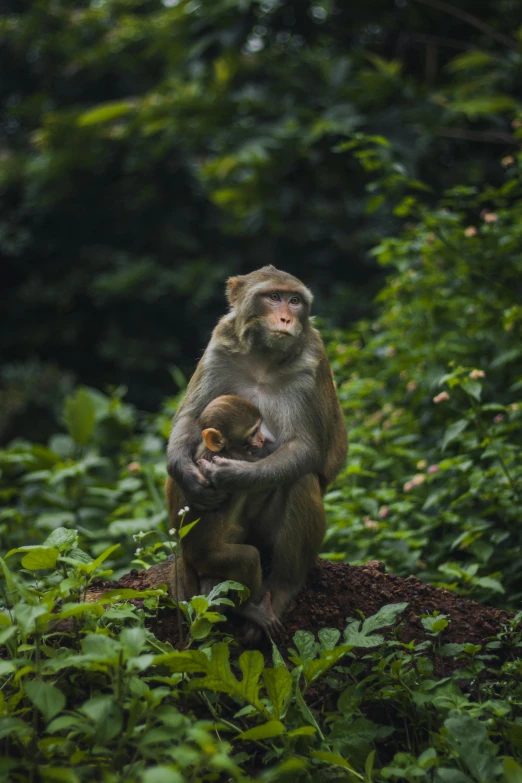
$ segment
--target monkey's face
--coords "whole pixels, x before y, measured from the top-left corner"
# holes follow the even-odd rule
[[[265,437],[261,431],[261,418],[256,423],[254,429],[252,429],[247,433],[246,442],[246,449],[249,454],[254,455],[262,449],[265,443]]]
[[[308,313],[308,307],[303,297],[298,291],[281,289],[268,289],[259,291],[256,295],[254,306],[255,315],[252,324],[259,337],[269,347],[279,347],[285,349],[289,348],[303,333]]]

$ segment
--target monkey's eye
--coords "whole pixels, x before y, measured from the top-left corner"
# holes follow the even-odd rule
[[[293,296],[289,299],[289,303],[295,305],[300,304],[301,299],[297,296]]]
[[[268,298],[272,301],[277,302],[275,301],[280,301],[280,296],[277,292],[273,292],[269,294],[268,293]]]

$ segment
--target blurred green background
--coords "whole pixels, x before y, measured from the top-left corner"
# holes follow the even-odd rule
[[[272,263],[303,278],[317,294],[316,311],[327,325],[343,328],[372,313],[373,299],[384,279],[370,250],[381,238],[403,228],[412,198],[434,205],[444,189],[459,183],[498,185],[504,175],[498,159],[517,150],[512,124],[522,96],[520,31],[522,8],[518,0],[369,0],[343,3],[332,0],[98,0],[79,2],[5,0],[0,29],[2,123],[0,127],[0,250],[2,270],[0,353],[0,439],[26,432],[29,411],[32,437],[49,432],[48,413],[78,381],[103,389],[125,385],[129,400],[145,410],[157,410],[164,396],[174,394],[192,371],[218,316],[224,311],[223,286],[226,277]]]

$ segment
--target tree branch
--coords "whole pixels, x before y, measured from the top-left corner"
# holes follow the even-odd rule
[[[476,28],[492,39],[513,50],[518,51],[518,46],[515,40],[508,36],[498,32],[485,22],[472,14],[441,0],[415,0],[418,2],[449,14],[463,21]]]

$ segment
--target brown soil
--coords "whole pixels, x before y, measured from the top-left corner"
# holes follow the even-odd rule
[[[353,567],[347,564],[327,562],[318,558],[303,590],[289,606],[283,618],[286,631],[277,644],[283,653],[292,645],[292,637],[297,630],[307,630],[316,633],[322,628],[336,628],[343,631],[349,618],[359,618],[361,611],[366,618],[376,613],[381,607],[392,603],[407,602],[408,606],[399,618],[398,637],[404,642],[425,640],[426,635],[419,616],[437,611],[449,616],[450,623],[440,636],[440,642],[479,643],[496,634],[510,617],[508,612],[482,605],[451,592],[422,583],[415,577],[404,578],[385,573],[383,563],[372,561],[361,567]],[[145,589],[167,583],[168,564],[160,564],[146,571],[132,571],[117,582],[97,584],[89,597],[96,600],[104,589],[126,588]],[[179,646],[177,611],[165,609],[148,621],[149,628],[159,639]],[[436,671],[441,674],[454,666],[453,661],[440,658],[436,663]],[[233,617],[226,626],[239,636],[240,624]]]

